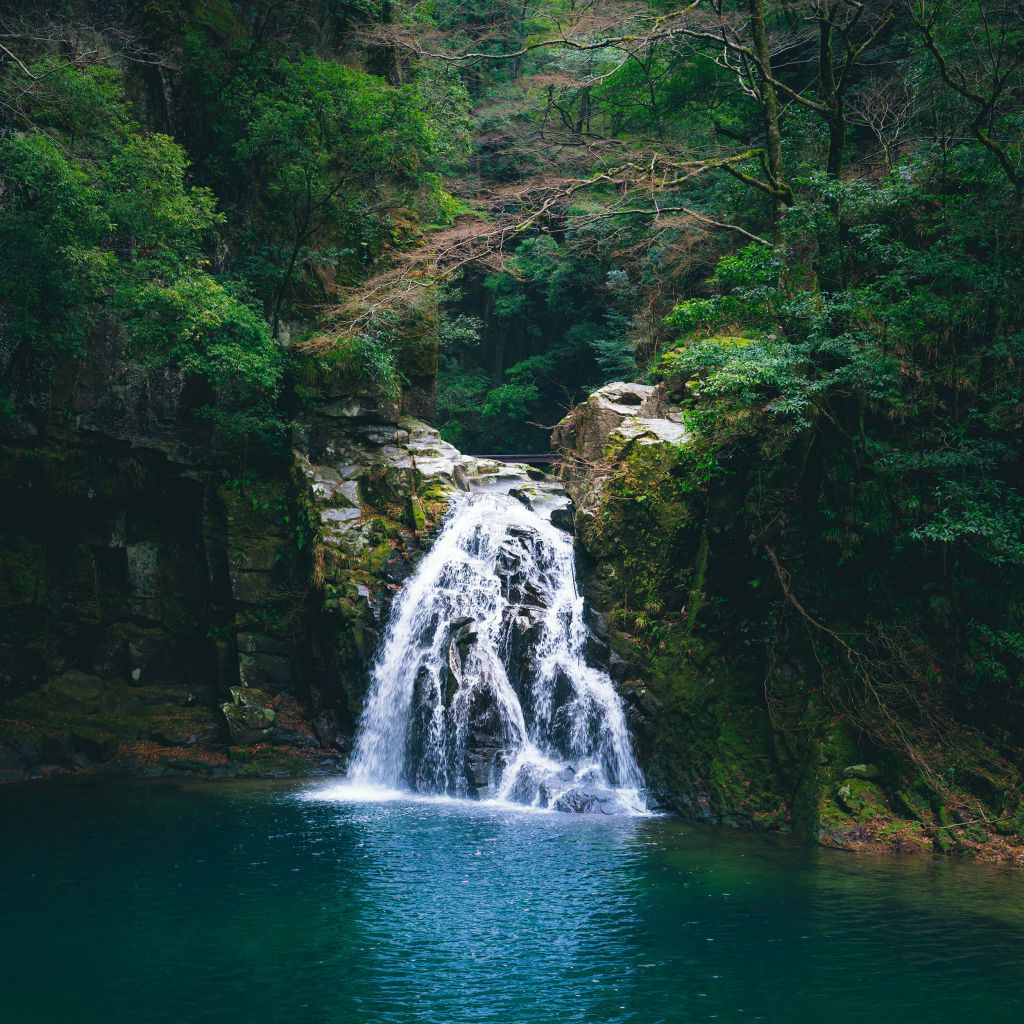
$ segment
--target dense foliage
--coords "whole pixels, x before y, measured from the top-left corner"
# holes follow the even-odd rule
[[[223,441],[258,435],[272,449],[280,440],[292,392],[282,341],[316,337],[323,309],[347,286],[364,279],[384,251],[417,240],[426,226],[448,222],[457,208],[439,172],[464,155],[468,144],[465,89],[456,75],[426,66],[400,84],[355,65],[346,32],[373,12],[354,4],[316,13],[309,4],[206,4],[127,5],[108,19],[88,4],[69,3],[63,11],[34,4],[4,22],[6,45],[0,63],[0,170],[2,174],[0,292],[4,321],[5,415],[10,416],[20,366],[32,358],[83,359],[102,336],[124,335],[127,356],[150,366],[169,365],[208,383],[207,396],[195,412],[217,423]],[[394,391],[401,384],[391,350],[402,341],[374,325],[326,356],[336,361],[348,351],[362,381]]]

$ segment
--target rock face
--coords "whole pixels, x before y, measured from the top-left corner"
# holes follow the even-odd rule
[[[667,400],[663,386],[616,382],[599,388],[557,424],[552,435],[552,447],[563,455],[560,476],[574,504],[573,526],[586,542],[588,531],[591,545],[598,543],[591,528],[601,501],[602,487],[616,467],[622,465],[636,449],[646,449],[645,459],[656,462],[671,460],[678,445],[685,443],[688,436],[678,408]]]
[[[288,460],[264,461],[249,472],[226,471],[207,422],[193,413],[211,398],[203,385],[167,369],[144,369],[125,360],[114,336],[98,339],[84,364],[31,374],[23,367],[15,372],[14,413],[0,434],[0,487],[4,495],[0,546],[0,779],[18,779],[69,771],[159,774],[272,774],[312,770],[332,751],[298,753],[295,743],[239,751],[219,706],[233,687],[263,687],[298,717],[309,692],[304,676],[311,639],[304,613],[307,570],[294,536],[299,515]]]
[[[24,351],[6,375],[12,412],[0,429],[0,710],[0,781],[71,771],[160,774],[254,775],[339,770],[361,698],[361,667],[372,650],[387,599],[405,577],[452,494],[470,476],[505,471],[464,458],[421,422],[401,418],[403,410],[427,412],[431,406],[437,346],[427,318],[411,344],[405,393],[392,397],[330,379],[309,398],[290,453],[238,455],[218,449],[209,421],[195,413],[212,400],[207,386],[174,370],[144,368],[128,360],[114,324],[98,335],[80,364],[51,365]],[[247,698],[263,692],[264,718]]]
[[[575,503],[581,585],[596,611],[591,625],[610,650],[607,662],[625,700],[641,766],[658,801],[688,817],[746,827],[791,830],[823,845],[849,850],[909,853],[935,849],[1021,863],[1024,856],[1024,778],[1012,762],[976,736],[979,761],[971,767],[966,757],[957,770],[967,782],[953,799],[935,789],[912,760],[899,751],[874,745],[839,709],[822,698],[821,668],[804,629],[780,628],[777,635],[727,650],[713,628],[701,627],[749,600],[748,590],[774,584],[771,577],[750,580],[749,539],[734,528],[734,493],[679,486],[694,476],[685,454],[686,434],[679,414],[657,388],[615,384],[600,389],[557,426],[553,441],[563,449],[562,473]],[[978,815],[962,810],[984,792],[992,826],[977,826]],[[1001,764],[998,777],[983,765]],[[958,825],[949,806],[961,807]]]
[[[677,487],[680,447],[688,441],[679,410],[668,402],[661,387],[612,383],[595,392],[556,427],[552,442],[563,452],[562,475],[576,505],[575,524],[583,556],[580,560],[582,585],[597,611],[592,623],[625,699],[642,766],[658,801],[691,818],[757,827],[791,827],[794,819],[794,795],[810,752],[776,729],[785,709],[777,705],[774,720],[763,705],[763,675],[751,684],[728,657],[713,656],[692,641],[692,624],[705,594],[708,541]]]
[[[594,392],[555,427],[552,439],[553,446],[583,465],[597,465],[605,459],[607,447],[614,436],[623,441],[643,438],[654,442],[681,443],[687,436],[678,415],[678,410],[667,401],[663,387],[630,383],[614,382],[606,385]]]

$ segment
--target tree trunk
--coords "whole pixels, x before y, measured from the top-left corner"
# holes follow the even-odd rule
[[[771,50],[768,39],[763,0],[747,0],[751,19],[751,27],[754,50],[761,68],[761,107],[765,130],[767,165],[771,185],[780,191],[775,203],[777,212],[792,199],[791,191],[785,181],[782,147],[782,138],[779,120],[780,112],[778,97],[774,86],[769,79],[772,75],[771,64]]]

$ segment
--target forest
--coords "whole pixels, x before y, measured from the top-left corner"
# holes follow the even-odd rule
[[[576,528],[594,556],[587,570],[616,645],[636,651],[653,678],[720,665],[752,681],[739,698],[789,736],[766,755],[786,779],[746,816],[767,825],[793,820],[808,739],[840,724],[821,757],[881,763],[886,783],[830,809],[843,818],[876,816],[878,793],[943,847],[1024,835],[1021,747],[1024,727],[1024,20],[1017,0],[478,0],[71,0],[4,5],[0,23],[0,417],[7,487],[32,487],[48,445],[76,444],[72,393],[82,380],[106,380],[93,363],[112,337],[138,374],[183,381],[173,429],[199,447],[223,494],[247,493],[281,522],[300,558],[289,587],[324,586],[316,532],[267,481],[287,480],[295,439],[325,392],[410,409],[467,455],[550,454],[552,428],[594,390],[615,381],[654,385],[678,408],[688,439],[654,468],[628,456],[608,468],[599,516]],[[3,670],[7,696],[16,699],[53,670],[51,647],[62,613],[37,594],[18,548],[37,513],[8,509],[5,658],[19,666],[36,616],[46,617],[48,668]],[[736,807],[719,721],[703,752],[712,805]],[[669,791],[694,770],[656,727],[654,770]],[[687,685],[676,680],[666,705],[690,708]],[[213,644],[231,614],[196,627]]]

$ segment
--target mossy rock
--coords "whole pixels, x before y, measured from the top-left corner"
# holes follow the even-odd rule
[[[852,778],[843,781],[835,787],[835,796],[838,803],[858,822],[862,822],[891,813],[884,795],[876,784],[866,779]]]
[[[427,516],[422,501],[417,497],[409,497],[407,504],[407,513],[409,525],[417,534],[423,533],[427,528]]]
[[[239,686],[231,688],[232,701],[219,705],[227,721],[233,743],[242,746],[251,745],[269,740],[276,715],[272,705],[272,698],[263,691],[250,687]]]

